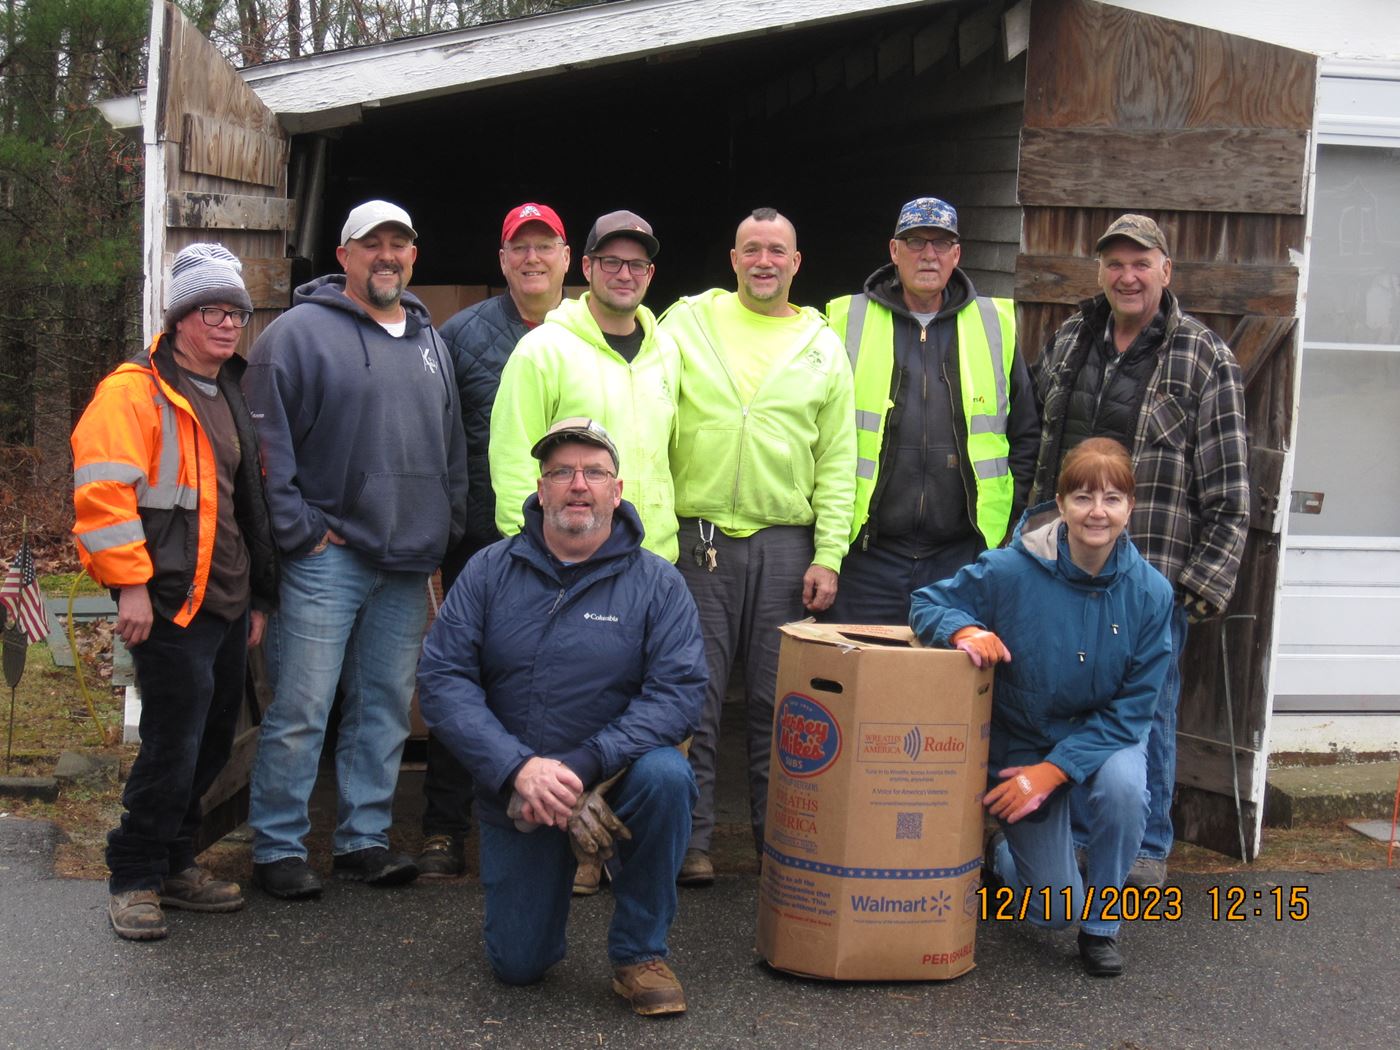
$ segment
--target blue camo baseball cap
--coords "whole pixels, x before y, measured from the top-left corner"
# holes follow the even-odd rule
[[[920,197],[906,203],[901,209],[893,236],[897,239],[910,230],[921,228],[935,228],[945,230],[959,237],[957,213],[953,206],[942,200],[935,197]]]

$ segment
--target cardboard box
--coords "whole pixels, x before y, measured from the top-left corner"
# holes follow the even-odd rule
[[[984,819],[980,802],[985,787],[993,673],[975,668],[962,652],[922,647],[907,628],[801,623],[783,626],[766,816],[766,837],[760,890],[757,950],[773,966],[799,974],[843,980],[920,980],[953,978],[973,968]]]
[[[439,328],[459,311],[489,297],[489,288],[483,285],[411,285],[409,289],[422,302],[429,312],[434,326]]]

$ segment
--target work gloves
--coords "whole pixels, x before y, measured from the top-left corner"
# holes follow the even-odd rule
[[[568,821],[568,830],[573,853],[580,863],[610,859],[614,853],[615,841],[619,839],[631,840],[632,836],[625,824],[614,814],[599,789],[595,788],[582,794],[575,805]]]
[[[967,652],[976,667],[980,668],[993,665],[999,662],[1011,662],[1011,653],[995,633],[974,625],[969,625],[955,632],[950,639],[954,648]]]
[[[1182,594],[1182,604],[1186,611],[1188,624],[1193,625],[1198,624],[1215,615],[1214,609],[1206,600],[1187,592]]]
[[[1069,780],[1067,775],[1057,766],[1049,762],[1042,762],[1034,765],[1009,767],[999,771],[998,776],[1006,779],[984,795],[984,804],[994,816],[1008,823],[1014,823],[1036,811],[1054,791]]]

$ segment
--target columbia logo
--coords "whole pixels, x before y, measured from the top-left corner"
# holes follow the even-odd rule
[[[585,612],[582,617],[587,620],[602,622],[616,623],[620,622],[619,616],[608,614],[607,615],[590,612]]]

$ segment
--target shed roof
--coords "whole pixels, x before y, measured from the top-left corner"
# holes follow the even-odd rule
[[[277,62],[242,70],[243,78],[293,133],[355,122],[364,107],[389,105],[643,58],[663,61],[702,46],[762,34],[775,34],[819,24],[904,8],[937,7],[952,0],[776,0],[758,5],[746,0],[619,0],[607,3]]]

